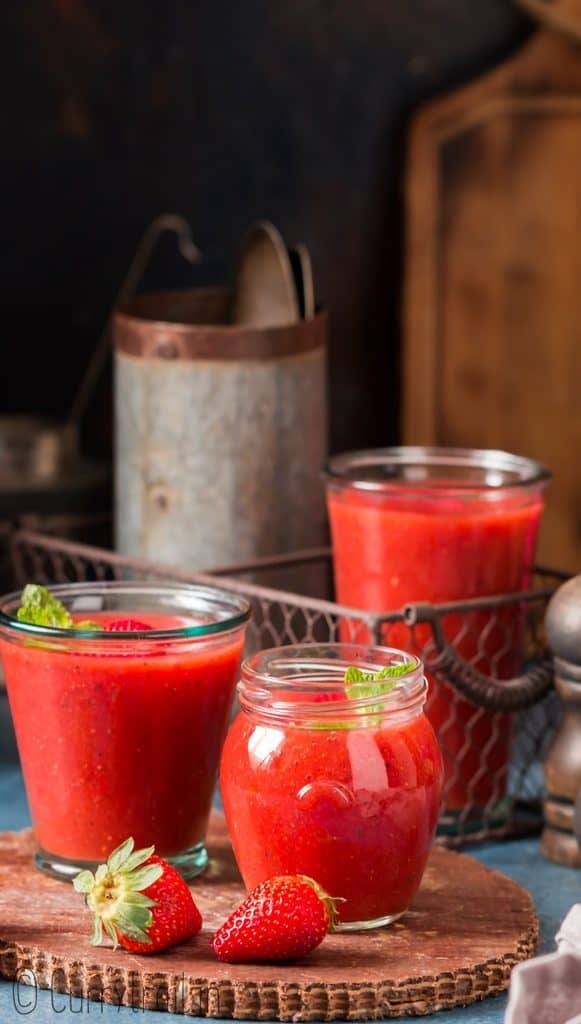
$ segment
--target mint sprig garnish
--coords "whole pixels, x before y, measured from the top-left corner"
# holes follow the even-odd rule
[[[45,587],[35,584],[28,584],[22,592],[21,603],[16,616],[18,621],[29,624],[62,629],[74,629],[90,631],[99,631],[102,626],[90,620],[75,622],[65,606]]]
[[[384,695],[396,686],[398,679],[407,674],[415,668],[415,662],[408,662],[399,664],[387,666],[376,672],[364,672],[356,667],[350,667],[346,670],[344,678],[346,692],[349,699],[355,699],[363,697]]]
[[[356,667],[348,667],[344,677],[346,693],[349,699],[355,699],[371,697],[383,697],[396,687],[400,678],[416,668],[414,661],[387,666],[376,672],[364,672]],[[381,715],[383,708],[382,703],[380,702],[366,707],[363,713],[367,715]],[[372,720],[369,724],[381,725],[381,717]]]
[[[345,693],[349,700],[371,697],[382,698],[397,686],[399,679],[416,668],[416,662],[405,662],[398,664],[386,666],[376,672],[365,672],[354,666],[349,666],[344,675]],[[378,703],[367,705],[363,708],[354,709],[357,715],[366,716],[363,724],[379,727],[382,721],[383,705],[379,700]],[[311,728],[319,730],[342,730],[359,727],[356,722],[320,721],[312,724]]]

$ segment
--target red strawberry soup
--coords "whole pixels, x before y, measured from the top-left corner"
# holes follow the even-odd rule
[[[327,471],[327,499],[333,543],[334,574],[338,600],[348,606],[378,612],[400,609],[410,602],[445,603],[524,590],[528,586],[549,472],[534,461],[500,452],[437,448],[404,447],[374,451],[347,453],[332,458]],[[485,806],[500,800],[505,793],[512,718],[477,709],[440,679],[431,678],[427,714],[441,740],[446,772],[445,806],[455,812],[470,805]],[[479,671],[507,679],[519,671],[522,657],[522,617],[516,605],[507,605],[491,614],[487,609],[471,613],[467,630],[465,614],[446,615],[443,626],[459,654],[469,661],[476,658]],[[402,647],[411,641],[407,625],[388,626],[389,642]],[[430,626],[417,626],[414,632],[414,644],[429,646],[432,636]]]
[[[187,877],[199,872],[207,862],[204,840],[222,744],[226,731],[249,612],[248,605],[232,594],[199,587],[115,583],[73,585],[48,591],[28,587],[17,618],[20,594],[4,599],[0,606],[0,651],[38,847],[37,864],[51,873],[69,877],[82,867],[105,859],[109,851],[131,834],[139,847],[154,844],[158,853],[172,861]]]

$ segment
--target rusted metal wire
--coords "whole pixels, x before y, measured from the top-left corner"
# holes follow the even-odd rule
[[[427,661],[429,669],[443,676],[464,696],[476,705],[494,711],[513,712],[523,710],[545,697],[553,685],[553,663],[550,657],[543,658],[538,664],[530,665],[525,672],[512,678],[496,679],[479,671],[462,657],[445,636],[442,620],[443,616],[455,610],[454,605],[438,606],[427,604],[407,605],[403,613],[410,628],[419,623],[428,623],[433,634],[437,654]],[[513,595],[496,599],[498,607],[537,600],[548,600],[553,591],[545,589],[537,592]],[[483,610],[491,606],[484,598],[462,603],[464,613],[475,609]]]
[[[548,599],[566,574],[542,568],[528,592],[435,605],[417,604],[379,614],[342,606],[326,598],[296,594],[259,583],[262,574],[271,579],[272,572],[308,563],[330,564],[330,550],[321,547],[201,573],[132,559],[113,552],[21,528],[9,538],[12,566],[17,583],[150,578],[215,585],[217,574],[221,588],[246,596],[254,611],[248,634],[249,650],[292,643],[337,641],[390,644],[420,655],[432,679],[443,679],[450,688],[448,719],[439,728],[438,737],[443,751],[457,748],[459,728],[465,741],[445,786],[444,805],[460,779],[467,794],[463,807],[442,814],[440,840],[450,845],[540,830],[543,782],[540,762],[555,728],[558,713],[542,625]],[[494,747],[507,728],[512,730],[510,766],[500,762]],[[520,650],[525,651],[526,669],[515,674]],[[483,778],[489,794],[484,807],[478,803]],[[483,718],[486,722],[488,739],[481,748]],[[467,714],[463,697],[469,697],[473,711]],[[466,779],[466,765],[472,765],[473,777]],[[520,712],[511,718],[504,713],[508,710]]]

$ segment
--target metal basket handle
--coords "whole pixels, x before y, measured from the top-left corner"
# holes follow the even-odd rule
[[[581,43],[581,22],[572,16],[567,14],[553,3],[548,3],[544,0],[515,0],[516,5],[543,25],[551,30],[559,33],[578,43]]]
[[[404,618],[408,626],[412,627],[419,623],[428,624],[431,628],[437,655],[426,660],[426,664],[430,671],[444,675],[461,694],[475,704],[488,710],[508,712],[519,711],[541,700],[553,686],[553,660],[548,657],[518,676],[508,679],[496,679],[478,671],[463,658],[446,638],[437,609],[430,604],[408,605],[404,610]]]

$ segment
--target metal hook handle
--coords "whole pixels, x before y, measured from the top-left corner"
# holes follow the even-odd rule
[[[431,671],[445,676],[459,692],[473,703],[489,710],[508,712],[521,710],[541,700],[553,686],[553,659],[547,658],[521,675],[508,679],[496,679],[478,671],[466,661],[447,640],[437,611],[431,604],[409,605],[404,611],[405,622],[411,627],[419,623],[430,624],[437,653],[435,657],[425,659],[426,667]]]
[[[189,223],[179,215],[167,213],[159,216],[151,222],[141,238],[129,268],[123,280],[104,328],[88,364],[72,405],[67,422],[67,429],[74,435],[78,434],[79,424],[98,379],[111,346],[111,329],[115,309],[134,295],[161,235],[169,231],[176,235],[180,253],[184,259],[192,264],[199,262],[201,258],[200,250],[194,244]]]
[[[553,4],[549,4],[544,0],[515,0],[516,5],[529,15],[546,27],[563,35],[581,44],[581,21],[565,13]]]

